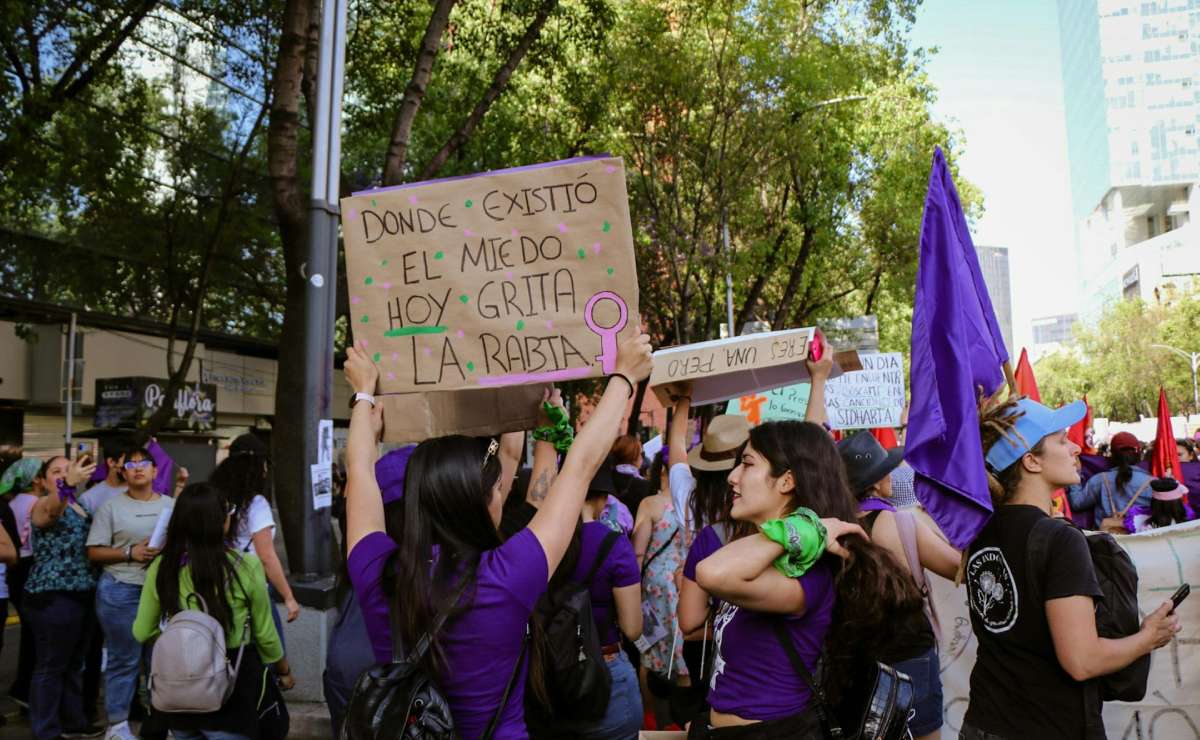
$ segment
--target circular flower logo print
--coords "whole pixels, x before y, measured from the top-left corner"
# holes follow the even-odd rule
[[[1002,633],[1012,628],[1018,617],[1018,599],[1016,587],[1012,573],[1000,549],[995,547],[988,547],[980,550],[970,557],[967,564],[966,577],[970,607],[988,630],[994,633]]]

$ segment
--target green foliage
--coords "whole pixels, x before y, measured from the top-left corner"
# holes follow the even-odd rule
[[[1035,371],[1043,401],[1051,405],[1058,405],[1087,395],[1096,415],[1120,421],[1132,421],[1155,414],[1159,387],[1164,388],[1173,414],[1194,412],[1190,364],[1187,359],[1153,345],[1168,345],[1188,352],[1200,350],[1195,341],[1200,324],[1200,295],[1193,294],[1180,297],[1166,305],[1149,304],[1141,300],[1120,301],[1109,305],[1095,325],[1077,325],[1075,332],[1076,346],[1070,350],[1050,355],[1036,362]]]

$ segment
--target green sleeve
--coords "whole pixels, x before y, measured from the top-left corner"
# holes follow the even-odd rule
[[[137,614],[132,627],[133,636],[140,642],[144,642],[158,635],[161,615],[161,607],[157,591],[157,575],[161,560],[161,556],[154,559],[147,571],[145,584],[142,589]]]
[[[263,664],[272,664],[284,658],[283,647],[275,627],[271,612],[273,608],[267,591],[265,574],[260,561],[257,557],[242,557],[238,567],[241,584],[247,596],[253,638]]]

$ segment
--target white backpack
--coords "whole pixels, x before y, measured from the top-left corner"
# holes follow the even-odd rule
[[[202,611],[186,609],[175,614],[167,621],[153,647],[148,685],[152,705],[157,711],[180,713],[207,713],[219,710],[232,694],[244,650],[248,641],[249,615],[245,623],[242,643],[233,665],[227,658],[225,632],[220,623],[207,613],[207,606],[198,594],[192,594],[200,603]]]

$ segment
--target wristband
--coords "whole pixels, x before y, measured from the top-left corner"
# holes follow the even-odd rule
[[[129,563],[133,561],[132,555],[133,545],[127,545],[125,549],[125,562]]]
[[[552,443],[558,453],[565,453],[569,449],[574,439],[574,431],[570,424],[567,412],[559,406],[546,402],[541,407],[551,421],[549,425],[536,428],[532,435],[535,441],[540,441]]]
[[[786,552],[774,561],[775,568],[786,576],[794,578],[802,575],[810,569],[824,553],[827,532],[819,517],[811,509],[800,507],[787,517],[767,521],[762,525],[761,530],[765,537],[782,546]]]
[[[618,378],[625,382],[629,388],[629,398],[634,398],[636,391],[633,382],[625,375],[621,373],[614,373],[608,376],[610,380]]]

